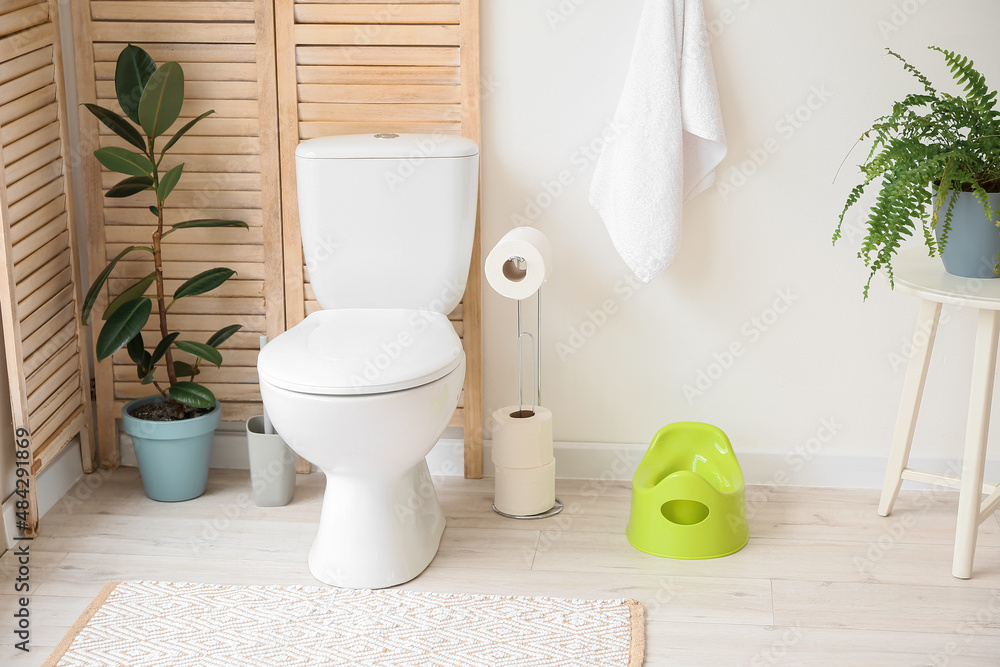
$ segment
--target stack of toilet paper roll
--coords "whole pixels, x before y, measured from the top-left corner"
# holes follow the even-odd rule
[[[510,406],[496,411],[493,415],[492,461],[495,467],[495,509],[506,514],[521,516],[535,515],[550,510],[555,503],[555,461],[553,455],[552,414],[548,409],[536,406],[531,417],[515,417],[511,415],[520,414],[518,406]]]

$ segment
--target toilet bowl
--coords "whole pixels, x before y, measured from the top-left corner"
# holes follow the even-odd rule
[[[377,134],[319,138],[301,143],[296,152],[296,172],[304,256],[312,290],[322,307],[263,347],[258,359],[261,398],[276,431],[293,450],[325,473],[326,485],[317,534],[308,556],[309,571],[323,583],[350,588],[383,588],[408,581],[424,571],[436,554],[446,524],[425,459],[447,426],[459,402],[465,379],[465,354],[462,342],[448,317],[462,298],[470,264],[478,194],[478,146],[470,140],[452,136]],[[417,167],[412,164],[415,154],[423,156]]]
[[[437,552],[445,521],[424,459],[449,423],[464,384],[465,357],[460,340],[446,317],[436,312],[350,309],[317,312],[266,346],[259,360],[261,394],[275,428],[292,450],[318,467],[326,475],[327,483],[317,535],[309,555],[309,568],[316,578],[330,585],[354,588],[381,588],[409,581],[423,571]],[[387,344],[401,337],[410,343],[397,349]],[[313,377],[321,386],[307,384]],[[418,332],[414,323],[426,327]],[[371,369],[381,369],[377,377]]]

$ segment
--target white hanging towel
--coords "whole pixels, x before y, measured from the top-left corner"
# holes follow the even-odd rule
[[[714,72],[701,0],[645,0],[630,66],[607,141],[597,162],[590,192],[590,202],[605,222],[613,243],[623,260],[642,282],[648,282],[672,261],[679,247],[683,202],[713,185],[715,169],[727,153]]]

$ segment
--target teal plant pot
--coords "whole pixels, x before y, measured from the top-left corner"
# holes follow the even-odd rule
[[[960,192],[953,210],[953,217],[948,238],[942,253],[942,259],[946,272],[962,277],[988,279],[1000,277],[993,272],[1000,249],[1000,229],[986,217],[982,205],[971,192]],[[938,212],[939,220],[935,228],[935,234],[939,242],[943,231],[945,212],[954,194],[953,190],[946,198]],[[1000,205],[1000,194],[990,192],[989,201],[991,208],[997,210]]]
[[[134,406],[163,401],[159,395],[135,400],[125,405],[122,411],[123,429],[132,439],[143,485],[146,495],[153,500],[171,502],[188,500],[201,496],[206,490],[210,455],[214,433],[221,420],[221,406],[218,402],[211,412],[194,418],[176,421],[162,422],[137,419],[127,413]]]

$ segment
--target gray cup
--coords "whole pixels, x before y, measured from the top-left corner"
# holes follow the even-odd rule
[[[287,505],[294,496],[296,473],[296,456],[278,434],[264,434],[263,415],[258,415],[246,421],[253,500],[258,507],[274,507]]]

